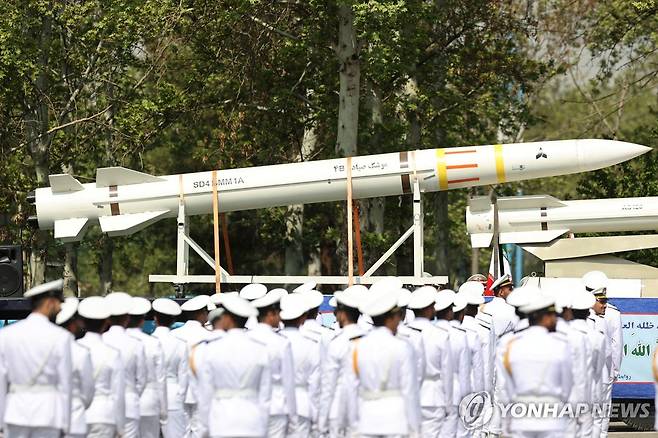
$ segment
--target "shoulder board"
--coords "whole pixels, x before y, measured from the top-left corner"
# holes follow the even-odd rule
[[[328,327],[323,325],[322,327],[327,330],[334,331],[335,331],[335,328],[331,327]]]
[[[559,332],[557,331],[552,333],[554,337],[554,338],[565,341],[566,340],[566,336],[564,332]]]
[[[481,323],[479,323],[480,326],[488,330],[491,330],[491,328]]]
[[[599,333],[605,336],[605,332],[601,330],[598,330]]]
[[[422,329],[417,328],[412,326],[405,326],[408,328],[417,332],[422,332]]]
[[[466,330],[460,327],[452,326],[452,328],[458,330],[462,332],[466,332]]]
[[[76,345],[83,348],[88,351],[90,351],[90,348],[78,342],[75,342],[75,346]]]
[[[365,336],[362,333],[361,335],[357,335],[350,338],[348,339],[351,341],[355,341]]]
[[[436,328],[445,332],[449,333],[449,330],[443,327],[436,325],[435,326]]]
[[[481,313],[489,316],[492,317],[492,314],[484,311],[481,311]]]
[[[526,327],[516,330],[515,329],[513,333],[519,333],[523,331],[528,329],[528,327]]]
[[[253,337],[249,337],[249,339],[253,342],[262,346],[267,346],[267,343],[259,339],[257,339]]]
[[[574,327],[574,331],[575,330],[583,334],[587,335],[588,333],[588,332],[579,328]]]
[[[305,333],[302,333],[302,337],[311,341],[315,343],[316,343],[320,342],[315,338]]]
[[[474,328],[468,327],[463,327],[462,329],[465,331],[477,334],[477,332]]]
[[[607,308],[619,311],[619,309],[615,306],[609,303],[607,304]]]
[[[139,337],[129,333],[128,336],[141,343],[142,341]]]
[[[595,318],[594,318],[590,316],[588,316],[587,319],[595,322],[596,321]]]

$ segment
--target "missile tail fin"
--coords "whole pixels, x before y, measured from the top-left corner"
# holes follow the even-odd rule
[[[53,175],[49,175],[49,180],[51,188],[52,193],[62,193],[79,191],[84,190],[83,185],[75,178],[69,174],[55,174]]]
[[[129,214],[125,214],[113,216],[104,216],[99,218],[99,221],[102,231],[112,237],[132,234],[143,229],[156,222],[170,211],[167,210]]]
[[[547,195],[533,195],[531,196],[525,196],[503,197],[497,199],[499,209],[504,210],[528,209],[537,208],[556,208],[566,206],[563,202],[553,196]]]
[[[60,239],[64,242],[73,242],[82,240],[86,231],[89,222],[88,218],[73,218],[69,219],[56,220],[54,224],[54,235],[55,239]]]
[[[164,179],[133,170],[121,167],[97,168],[96,181],[96,187],[108,187],[112,186],[136,184],[156,182],[164,181]]]
[[[472,248],[485,248],[491,246],[493,238],[493,233],[478,233],[474,234],[471,234],[471,242]]]
[[[562,236],[570,231],[569,229],[560,229],[556,230],[536,231],[500,233],[500,244],[514,243],[516,244],[523,243],[546,243]]]

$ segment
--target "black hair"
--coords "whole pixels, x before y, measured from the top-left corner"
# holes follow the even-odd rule
[[[474,317],[478,312],[478,307],[480,306],[473,304],[469,304],[465,307],[464,311],[465,315]]]
[[[447,317],[452,311],[452,306],[448,306],[447,308],[440,310],[436,312],[436,318],[439,319],[448,319]]]
[[[397,307],[381,315],[376,316],[372,316],[373,324],[374,326],[379,327],[384,326],[386,321],[387,320],[392,317],[393,317],[401,311]]]
[[[137,328],[141,326],[145,319],[145,315],[130,315],[128,325],[129,328]]]
[[[318,315],[319,311],[319,307],[317,308],[311,309],[308,311],[308,315],[307,318],[310,319],[315,319]]]
[[[176,317],[172,315],[162,314],[164,313],[154,312],[154,317],[158,326],[162,326],[169,327],[176,321]]]
[[[91,319],[83,318],[83,319],[85,326],[86,331],[100,334],[103,329],[105,325],[105,320]]]
[[[112,325],[124,325],[128,319],[128,315],[114,315],[110,317],[111,326]]]
[[[203,308],[193,311],[185,311],[182,313],[182,317],[184,321],[193,320],[198,320],[199,316],[204,312],[207,312],[207,308],[203,306]]]
[[[258,321],[260,322],[265,319],[266,316],[271,312],[275,312],[280,311],[279,303],[274,303],[270,305],[256,309],[258,310]]]
[[[360,313],[358,309],[351,307],[338,303],[336,310],[336,312],[340,311],[345,313],[347,318],[350,322],[355,323],[359,320]]]
[[[234,323],[237,328],[244,328],[248,319],[249,318],[242,317],[230,312],[227,309],[224,314],[224,315],[228,315],[233,319]]]
[[[589,315],[589,309],[572,309],[574,319],[579,319],[586,320]]]
[[[40,294],[30,298],[31,311],[33,311],[41,307],[46,300],[51,298],[55,298],[63,302],[63,294],[61,290],[59,291],[53,291]]]

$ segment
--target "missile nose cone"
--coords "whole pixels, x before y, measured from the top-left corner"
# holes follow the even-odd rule
[[[637,144],[612,140],[589,139],[578,141],[578,155],[581,171],[594,170],[614,165],[634,158],[652,150],[652,148]]]

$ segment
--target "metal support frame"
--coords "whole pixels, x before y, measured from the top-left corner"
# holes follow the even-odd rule
[[[373,275],[413,233],[414,239],[414,269],[413,276],[407,276],[399,277],[404,284],[417,285],[432,284],[439,285],[448,283],[448,276],[424,276],[424,225],[422,200],[419,182],[415,180],[413,184],[413,224],[363,275],[354,277],[354,284],[372,284],[384,277]],[[215,266],[214,259],[197,243],[189,235],[189,225],[183,201],[179,205],[177,221],[177,259],[175,275],[165,275],[155,274],[149,275],[149,282],[174,284],[178,297],[183,295],[184,284],[207,284],[215,283],[215,275],[189,275],[189,258],[190,248],[198,255],[214,270]],[[348,281],[348,276],[280,276],[258,275],[231,275],[220,266],[221,283],[237,284],[254,283],[277,284],[291,284],[304,283],[312,280],[320,284],[345,285]]]

